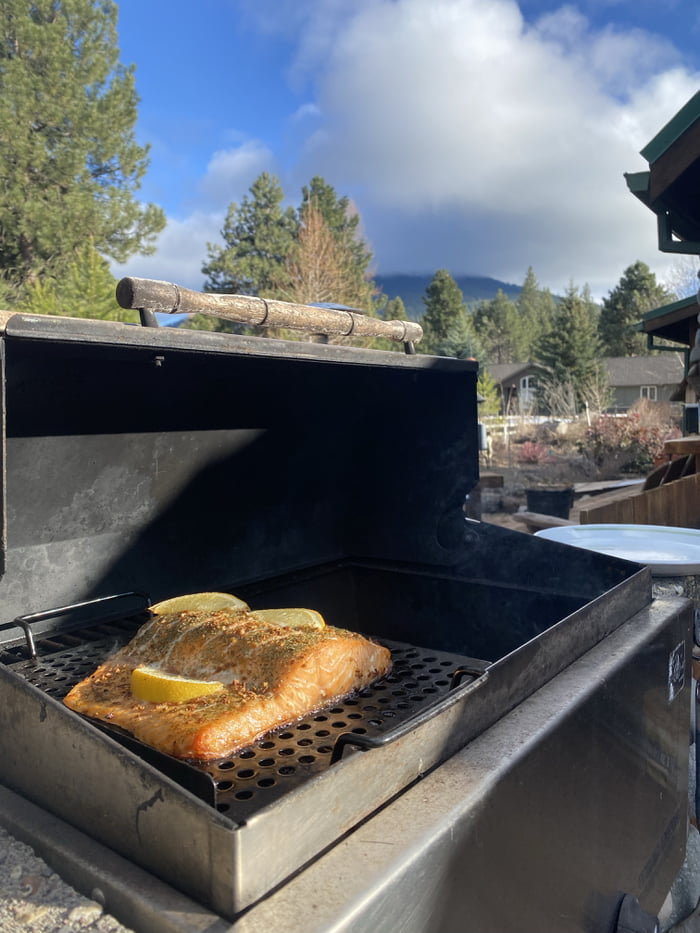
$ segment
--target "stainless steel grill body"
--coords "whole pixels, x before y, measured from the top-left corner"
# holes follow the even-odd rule
[[[10,794],[0,794],[0,820],[89,896],[96,887],[104,894],[106,908],[139,933],[201,933],[215,929],[243,933],[298,933],[367,933],[455,933],[577,933],[615,928],[619,906],[625,892],[635,892],[648,912],[657,913],[683,856],[686,830],[684,750],[687,746],[687,690],[668,703],[668,665],[678,638],[684,639],[689,614],[683,600],[662,600],[640,612],[474,740],[229,925],[207,909],[61,823],[32,809]],[[273,842],[283,848],[297,841],[280,828]]]
[[[630,779],[636,794],[621,810],[638,822],[634,840],[644,854],[639,872],[620,861],[608,881],[654,904],[659,886],[641,878],[659,844],[674,843],[657,858],[657,877],[665,880],[678,864],[679,810],[684,801],[683,726],[689,707],[690,610],[683,601],[652,612],[650,572],[631,564],[464,519],[464,498],[477,479],[476,363],[336,347],[145,329],[101,322],[10,317],[3,339],[3,551],[0,698],[4,718],[0,778],[7,786],[104,843],[214,912],[243,925],[279,903],[275,889],[374,814],[439,779],[443,767],[583,657],[637,624],[644,636],[619,648],[636,704],[619,726],[611,727],[617,741],[627,736],[628,765],[582,798],[590,809],[598,798],[609,808]],[[32,628],[39,650],[37,662],[27,662],[15,616],[134,590],[158,598],[199,589],[230,589],[256,606],[308,605],[336,623],[393,644],[407,678],[379,685],[357,714],[352,700],[321,722],[311,718],[258,747],[193,777],[67,711],[60,702],[64,685],[126,635],[139,620],[123,611],[106,619],[88,609],[39,620]],[[522,745],[543,750],[527,779],[555,791],[566,768],[552,765],[588,728],[573,708],[564,730],[525,732]],[[504,751],[504,772],[496,765],[462,819],[500,838],[483,809],[492,798],[505,815],[512,805],[487,787],[517,788],[527,761]],[[601,878],[586,867],[610,839],[601,830],[571,863],[581,880],[571,895],[580,929],[582,891],[595,895]],[[382,911],[410,881],[396,864],[384,893],[367,890],[369,916],[389,930]],[[655,656],[648,690],[633,651]],[[657,718],[672,737],[648,755]],[[476,870],[470,854],[454,849],[454,871]],[[597,724],[607,681],[590,684]],[[338,929],[353,929],[353,909],[338,906]],[[596,750],[585,758],[589,781],[603,758]],[[427,869],[431,845],[415,852],[420,872]],[[445,685],[441,667],[470,672]],[[435,832],[440,836],[452,818],[435,812]],[[489,849],[483,870],[499,875],[496,856]],[[579,684],[576,708],[593,709]],[[341,734],[348,747],[330,763]],[[544,835],[560,842],[552,820]],[[105,625],[104,640],[87,634]],[[647,801],[662,793],[653,815]],[[617,851],[627,859],[629,839]]]

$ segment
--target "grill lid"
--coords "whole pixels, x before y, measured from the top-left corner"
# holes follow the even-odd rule
[[[347,556],[398,559],[434,565],[453,563],[463,538],[463,500],[478,478],[476,362],[338,346],[40,316],[12,315],[2,336],[5,395],[3,401],[3,546],[5,566],[0,585],[4,621],[27,612],[129,590],[148,591],[154,600],[178,592],[223,588]]]

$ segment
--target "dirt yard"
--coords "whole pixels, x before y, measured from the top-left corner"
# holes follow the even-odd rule
[[[483,521],[524,532],[531,532],[535,529],[529,520],[531,512],[528,506],[527,489],[539,490],[550,486],[560,489],[569,488],[573,490],[573,503],[566,517],[569,521],[578,522],[582,510],[598,507],[640,493],[645,477],[641,475],[620,475],[607,480],[577,479],[573,470],[569,482],[554,484],[548,482],[549,476],[548,471],[530,467],[526,469],[504,467],[482,471],[477,497],[480,501],[480,517]]]
[[[577,522],[581,511],[641,492],[641,485],[659,463],[665,462],[664,443],[667,439],[680,436],[679,413],[673,406],[642,401],[623,415],[602,415],[546,421],[539,419],[485,419],[489,449],[480,453],[480,482],[471,504],[482,520],[522,531],[531,531],[522,520],[522,512],[546,510],[528,507],[528,490],[548,491],[574,489],[574,500],[566,519]]]

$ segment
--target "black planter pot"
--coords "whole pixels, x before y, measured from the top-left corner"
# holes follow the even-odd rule
[[[528,511],[567,519],[574,500],[574,492],[572,487],[564,487],[562,488],[542,488],[526,490],[527,504]]]

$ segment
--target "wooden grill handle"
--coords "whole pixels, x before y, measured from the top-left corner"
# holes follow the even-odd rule
[[[373,318],[359,312],[321,308],[250,296],[197,292],[168,282],[130,277],[124,277],[117,283],[116,294],[117,301],[121,308],[164,313],[205,313],[243,324],[294,329],[318,335],[360,337],[358,336],[383,337],[394,341],[408,343],[418,342],[423,334],[421,326],[414,322]]]

